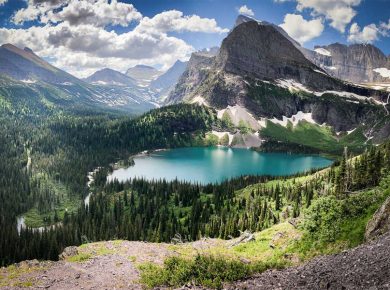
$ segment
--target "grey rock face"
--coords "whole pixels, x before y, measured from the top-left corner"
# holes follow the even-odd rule
[[[159,91],[160,95],[165,96],[169,94],[169,93],[174,87],[185,70],[188,62],[183,62],[179,60],[175,62],[175,63],[172,67],[168,69],[165,73],[161,75],[156,79],[151,82],[150,86],[155,90]]]
[[[255,78],[268,80],[283,79],[292,79],[305,85],[313,89],[342,89],[343,84],[326,75],[321,69],[308,60],[292,41],[284,36],[280,31],[281,28],[277,28],[273,25],[252,21],[248,21],[237,26],[233,30],[222,43],[220,51],[215,62],[216,67],[230,73]]]
[[[368,223],[366,229],[365,236],[366,240],[371,240],[375,239],[379,236],[389,231],[390,229],[390,196],[384,203],[376,212],[373,217]]]
[[[314,52],[309,57],[314,63],[321,67],[331,75],[340,79],[356,83],[379,82],[390,82],[390,79],[382,76],[373,70],[380,68],[385,68],[390,69],[390,59],[384,55],[382,51],[376,47],[370,44],[355,44],[348,46],[339,43],[335,43],[327,46],[316,46]],[[321,51],[321,48],[325,50],[325,54],[316,52],[316,51]],[[330,52],[328,56],[326,52]]]
[[[167,104],[177,103],[183,101],[191,99],[192,94],[201,84],[207,77],[207,73],[210,69],[214,58],[214,55],[203,52],[198,52],[192,54],[184,72],[180,77],[174,89],[170,93],[166,101]]]

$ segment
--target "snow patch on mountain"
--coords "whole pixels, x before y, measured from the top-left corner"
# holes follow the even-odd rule
[[[319,54],[327,56],[331,56],[332,55],[331,52],[323,48],[317,48],[313,50]]]
[[[375,72],[379,74],[383,77],[386,78],[390,78],[390,70],[386,68],[377,68],[373,70]]]
[[[282,119],[283,120],[276,119],[278,118],[269,119],[269,121],[273,122],[273,123],[281,125],[285,127],[287,127],[288,123],[291,122],[293,126],[299,125],[298,124],[299,122],[304,121],[314,124],[317,124],[313,118],[312,115],[312,113],[305,113],[301,111],[298,111],[297,114],[293,115],[290,117],[283,116]]]
[[[327,75],[326,73],[317,69],[314,69],[314,71],[322,74]]]
[[[310,93],[312,93],[312,91],[307,88],[302,84],[295,81],[291,79],[283,80],[285,79],[279,79],[275,82],[281,87],[286,88],[290,91],[304,91]]]
[[[22,80],[20,81],[24,83],[31,84],[36,83],[36,80],[26,79],[28,80]]]
[[[209,106],[207,102],[203,97],[199,96],[195,97],[191,102],[193,104],[197,104],[202,105]]]
[[[218,111],[217,115],[219,119],[222,119],[223,114],[226,112],[229,116],[232,122],[235,126],[238,126],[240,121],[246,122],[251,128],[255,130],[259,130],[261,127],[261,125],[257,119],[245,108],[241,106],[237,105],[233,106],[229,106],[225,109],[221,110]]]
[[[362,96],[354,93],[341,91],[333,91],[329,90],[327,91],[319,92],[315,92],[313,93],[317,96],[321,96],[327,93],[339,96],[346,98],[352,98],[360,100],[365,100],[369,99],[365,96]]]

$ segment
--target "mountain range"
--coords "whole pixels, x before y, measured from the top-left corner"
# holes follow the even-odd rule
[[[362,130],[361,138],[375,142],[380,142],[389,136],[390,126],[388,108],[389,94],[385,87],[375,90],[366,85],[350,83],[348,78],[356,73],[339,64],[342,80],[329,73],[320,62],[310,59],[310,55],[316,55],[320,53],[303,48],[278,26],[265,22],[260,22],[245,16],[240,16],[237,20],[236,25],[225,39],[216,55],[204,55],[197,53],[192,55],[186,70],[167,100],[168,104],[184,102],[199,103],[213,107],[217,110],[220,118],[227,114],[236,127],[244,121],[254,132],[261,131],[251,135],[259,140],[254,144],[260,144],[265,137],[262,133],[275,125],[288,131],[288,124],[298,125],[299,121],[305,121],[319,129],[325,125],[333,129],[332,137],[336,138],[340,132],[352,132],[358,128]],[[280,142],[281,128],[276,128],[279,134],[268,132],[268,139]],[[250,147],[255,143],[242,140],[242,136],[237,136],[243,146]],[[360,57],[347,57],[347,63]],[[362,71],[367,71],[363,66]]]
[[[276,136],[262,135],[271,126],[281,126],[287,129],[289,122],[295,126],[303,121],[317,127],[329,126],[333,130],[332,137],[339,138],[337,134],[350,132],[359,128],[360,138],[368,142],[379,142],[389,136],[390,126],[388,116],[390,81],[389,75],[390,59],[373,45],[365,44],[344,45],[337,43],[325,46],[317,46],[312,50],[304,48],[277,25],[240,15],[234,27],[223,41],[220,48],[206,49],[192,53],[188,62],[178,61],[164,73],[147,65],[138,65],[130,68],[124,73],[107,68],[98,71],[86,78],[81,80],[51,65],[28,48],[20,49],[10,44],[2,45],[0,49],[0,75],[3,94],[11,98],[15,93],[15,86],[27,90],[46,106],[50,104],[61,107],[75,107],[107,109],[137,114],[158,106],[184,102],[205,104],[214,108],[219,117],[228,116],[235,127],[244,124],[252,130],[252,134],[240,134],[240,130],[227,132],[238,137],[240,146],[250,147],[259,145],[266,139],[274,140]]]

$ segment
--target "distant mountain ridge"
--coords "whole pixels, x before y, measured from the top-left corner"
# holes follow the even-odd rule
[[[337,78],[356,83],[389,82],[390,84],[390,77],[385,77],[381,70],[388,71],[390,75],[390,58],[385,55],[380,49],[370,44],[353,44],[348,46],[340,43],[335,43],[324,46],[316,46],[313,52],[309,58],[331,75]]]
[[[135,66],[130,68],[126,71],[126,75],[136,80],[138,84],[138,85],[146,87],[150,85],[150,83],[162,74],[163,73],[153,67],[145,65],[137,65]]]
[[[69,110],[95,110],[121,111],[133,113],[141,113],[156,107],[140,94],[139,96],[132,90],[93,85],[77,78],[70,74],[53,66],[38,56],[29,48],[21,49],[11,44],[5,44],[0,47],[0,78],[2,94],[10,104],[16,104],[24,101],[19,96],[26,95],[34,96],[43,107],[57,107]],[[110,82],[126,83],[129,82],[129,87],[134,81],[130,77],[115,71],[109,69],[105,69],[97,73],[88,80],[92,82],[100,80]]]
[[[88,77],[84,79],[86,82],[93,83],[101,84],[122,85],[128,86],[130,85],[134,86],[136,81],[132,78],[120,72],[107,68],[103,69],[95,72],[95,73]]]

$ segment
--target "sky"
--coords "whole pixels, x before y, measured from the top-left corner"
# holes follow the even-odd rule
[[[242,14],[250,16],[258,20],[271,22],[281,26],[292,37],[308,48],[313,49],[315,45],[324,45],[336,42],[347,44],[358,43],[372,43],[381,49],[386,55],[390,55],[390,0],[252,0],[246,1],[230,0],[5,0],[0,0],[0,44],[11,43],[21,48],[28,47],[54,65],[79,77],[85,77],[100,69],[107,67],[124,72],[130,67],[139,64],[150,65],[165,71],[177,60],[188,60],[192,52],[208,47],[219,46],[233,26],[238,15]]]

